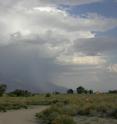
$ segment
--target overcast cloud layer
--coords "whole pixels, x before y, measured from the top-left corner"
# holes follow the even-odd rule
[[[117,26],[117,18],[111,17],[102,16],[101,14],[93,13],[86,12],[81,15],[73,15],[68,12],[66,8],[62,7],[62,9],[59,8],[64,5],[68,5],[70,10],[74,6],[78,6],[91,4],[95,3],[96,4],[104,2],[104,0],[68,0],[66,3],[66,0],[56,0],[54,3],[50,0],[0,0],[0,81],[7,83],[9,87],[13,87],[11,89],[17,88],[21,88],[28,89],[35,91],[45,91],[60,90],[64,89],[60,87],[71,88],[75,88],[80,85],[81,85],[87,88],[91,88],[95,90],[104,90],[113,89],[117,87],[117,56],[116,58],[117,50],[117,36],[112,36],[108,37],[108,31],[116,30]],[[100,33],[106,35],[97,35]],[[115,4],[117,4],[114,0]]]

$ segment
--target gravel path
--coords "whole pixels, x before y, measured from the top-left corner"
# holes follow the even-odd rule
[[[13,111],[9,111],[4,113],[0,113],[0,124],[37,124],[35,117],[35,113],[41,112],[42,111],[48,108],[47,106],[37,106],[39,107],[34,107],[30,109],[24,109]]]

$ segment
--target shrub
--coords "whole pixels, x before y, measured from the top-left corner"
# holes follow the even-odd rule
[[[15,110],[23,108],[26,109],[28,108],[27,105],[23,104],[2,104],[4,105],[0,105],[0,111],[6,112],[8,110],[15,109]]]
[[[32,93],[26,90],[16,89],[15,91],[8,93],[8,95],[14,97],[12,96],[16,97],[14,96],[20,97],[21,96],[25,97],[32,96]]]
[[[68,89],[67,92],[69,94],[73,94],[75,92],[71,89]]]
[[[48,93],[44,96],[49,97],[51,97],[51,95],[52,94]]]
[[[57,115],[57,119],[56,117],[52,122],[52,124],[76,124],[72,117],[71,117],[67,115],[59,115],[58,117]]]
[[[41,119],[42,123],[45,124],[75,124],[75,123],[72,117],[73,116],[77,114],[77,111],[76,106],[68,105],[65,106],[64,104],[57,104],[59,105],[54,105],[50,107],[50,108],[46,110],[41,113],[37,113],[36,116],[37,118]]]

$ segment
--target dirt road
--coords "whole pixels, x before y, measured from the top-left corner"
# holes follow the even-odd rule
[[[35,113],[40,112],[46,109],[48,107],[46,106],[37,106],[39,107],[34,107],[30,109],[25,109],[13,111],[9,111],[4,113],[0,113],[0,124],[37,124],[35,117]]]

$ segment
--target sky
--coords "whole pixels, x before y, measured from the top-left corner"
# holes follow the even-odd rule
[[[107,91],[111,89],[117,89],[117,0],[0,0],[0,82],[8,85],[9,89],[21,88],[28,89],[34,91],[40,91],[44,92],[58,90],[62,90],[67,88],[71,88],[75,89],[79,86],[82,86],[88,89],[92,89],[96,91]]]

